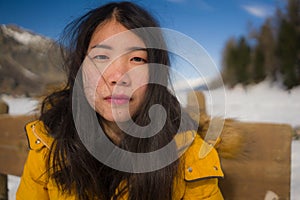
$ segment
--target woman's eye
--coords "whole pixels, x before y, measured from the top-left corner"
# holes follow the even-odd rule
[[[132,60],[130,61],[133,61],[139,63],[147,63],[147,60],[143,58],[139,57],[134,57],[130,59]]]
[[[97,55],[92,58],[94,59],[101,60],[105,60],[109,59],[109,57],[105,55]]]

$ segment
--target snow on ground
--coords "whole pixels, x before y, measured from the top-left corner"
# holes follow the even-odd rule
[[[288,92],[283,90],[278,85],[272,85],[266,81],[259,84],[245,88],[238,86],[232,89],[225,88],[225,104],[222,95],[224,89],[218,89],[207,92],[204,92],[207,100],[207,107],[208,113],[214,113],[219,116],[223,116],[227,118],[234,118],[241,121],[258,122],[283,123],[289,124],[294,127],[300,126],[300,87],[297,87]],[[299,188],[300,182],[300,140],[294,140],[292,143],[292,153],[291,157],[292,161],[291,166],[291,200],[300,200],[300,192]],[[17,98],[17,99],[7,96],[3,96],[2,99],[8,103],[10,108],[10,114],[27,114],[32,112],[38,104],[37,100],[33,100],[26,98]],[[9,176],[9,181],[8,185],[9,189],[9,200],[15,199],[15,193],[19,183],[20,179],[19,177]],[[225,114],[220,110],[223,106],[225,109]],[[215,98],[212,101],[211,97]]]
[[[1,99],[7,103],[9,107],[9,114],[14,115],[18,115],[23,114],[28,115],[26,114],[31,114],[37,111],[38,101],[30,98],[23,97],[15,98],[11,96],[4,95],[3,94],[0,98]]]
[[[300,86],[288,91],[283,90],[277,85],[272,85],[267,80],[258,84],[244,88],[240,85],[238,85],[232,89],[225,88],[221,88],[214,90],[204,92],[206,97],[208,114],[214,110],[214,113],[218,114],[218,111],[222,116],[221,108],[225,105],[225,118],[233,118],[242,121],[257,122],[286,123],[292,125],[293,127],[300,126]],[[219,101],[215,98],[223,99],[222,94],[225,94],[225,104],[223,101]]]

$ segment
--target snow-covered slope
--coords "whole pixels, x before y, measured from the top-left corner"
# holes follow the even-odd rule
[[[16,26],[10,25],[1,25],[0,27],[3,32],[5,35],[13,38],[20,43],[24,45],[30,45],[30,44],[39,46],[44,45],[50,45],[48,44],[52,41],[51,40],[47,38],[37,34],[35,34],[28,30],[22,29]]]
[[[55,86],[56,84],[60,84],[64,76],[62,69],[62,58],[59,46],[55,41],[43,36],[15,25],[0,25],[0,75],[1,79],[0,84],[0,93],[16,95],[23,95],[25,94],[29,96],[40,95],[43,93],[48,86]]]

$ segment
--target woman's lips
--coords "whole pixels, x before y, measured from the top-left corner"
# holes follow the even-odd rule
[[[128,104],[131,99],[129,96],[125,95],[112,95],[114,96],[109,96],[104,98],[104,100],[110,103],[111,104],[117,105],[121,105]]]

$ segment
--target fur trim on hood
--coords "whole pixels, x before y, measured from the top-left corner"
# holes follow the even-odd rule
[[[191,92],[188,96],[188,102],[186,110],[193,120],[194,119],[199,124],[198,133],[204,140],[210,144],[214,145],[219,154],[221,158],[230,159],[235,159],[239,157],[243,154],[244,148],[245,139],[245,135],[238,125],[237,121],[233,119],[226,119],[219,117],[211,117],[206,114],[205,99],[203,93],[199,91],[194,91],[196,92]]]

